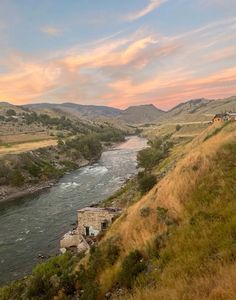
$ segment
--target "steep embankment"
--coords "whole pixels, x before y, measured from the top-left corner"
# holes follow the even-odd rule
[[[123,299],[131,297],[133,299],[235,299],[236,291],[234,286],[236,270],[236,251],[235,247],[236,239],[236,209],[235,204],[236,192],[235,188],[236,180],[236,145],[235,141],[236,133],[236,125],[231,123],[226,126],[220,127],[213,126],[206,130],[189,144],[179,153],[182,157],[171,172],[164,177],[151,191],[138,202],[130,207],[125,213],[113,226],[103,241],[103,245],[110,240],[117,240],[120,248],[120,256],[115,265],[105,270],[99,277],[103,294],[114,286],[114,282],[119,282],[119,274],[123,260],[132,251],[138,248],[142,252],[147,264],[147,272],[138,276],[132,285],[134,296],[129,292],[121,297]],[[149,210],[148,217],[143,217],[141,211],[145,208]],[[115,291],[114,298],[118,297]]]

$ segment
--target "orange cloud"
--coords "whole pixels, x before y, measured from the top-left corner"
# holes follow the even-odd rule
[[[34,63],[20,63],[17,70],[14,71],[9,74],[1,75],[0,78],[0,99],[4,99],[11,100],[15,102],[30,100],[40,96],[47,91],[57,86],[57,79],[60,74],[60,70],[52,64],[47,65],[43,65]]]
[[[56,53],[46,59],[39,60],[31,59],[24,60],[18,56],[12,56],[7,59],[2,58],[0,63],[7,71],[0,73],[0,98],[17,102],[25,102],[47,100],[49,95],[54,99],[80,101],[98,104],[102,101],[106,104],[122,107],[134,104],[154,102],[158,99],[163,99],[162,107],[168,107],[183,99],[208,96],[227,95],[235,91],[236,70],[234,66],[229,68],[235,55],[236,45],[233,38],[235,34],[236,18],[213,23],[176,36],[163,36],[148,32],[140,31],[118,39],[117,34],[81,47],[75,47],[64,52]]]
[[[129,80],[120,81],[111,84],[112,91],[103,97],[110,100],[109,105],[113,105],[119,107],[126,107],[127,103],[132,104],[137,103],[137,99],[143,103],[157,102],[157,99],[165,99],[165,102],[162,108],[168,108],[176,104],[176,102],[184,99],[202,97],[217,97],[229,95],[236,93],[236,68],[228,68],[214,74],[200,78],[191,78],[191,73],[186,72],[183,70],[177,70],[171,74],[163,74],[152,79],[138,84]]]

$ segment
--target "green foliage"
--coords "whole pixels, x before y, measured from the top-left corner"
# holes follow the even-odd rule
[[[59,137],[57,144],[58,147],[63,147],[64,145],[64,143],[62,139],[60,138]]]
[[[12,109],[8,109],[6,112],[6,115],[10,117],[12,116],[16,116],[16,111]]]
[[[97,136],[100,141],[107,142],[119,142],[124,141],[124,132],[118,129],[109,127],[105,127],[107,128],[103,128],[102,131],[97,134]]]
[[[163,140],[157,137],[153,139],[148,141],[148,145],[151,145],[149,146],[156,149],[160,149],[163,142]]]
[[[146,148],[138,152],[137,158],[138,162],[138,166],[143,168],[148,171],[149,171],[154,167],[159,164],[161,160],[167,156],[168,154],[169,149],[173,146],[173,143],[169,140],[169,136],[167,136],[162,139],[158,138],[153,139],[148,142],[149,148]]]
[[[11,185],[19,187],[23,185],[25,180],[24,177],[20,171],[21,170],[13,170],[10,175],[10,183]]]
[[[181,125],[177,124],[176,127],[176,131],[179,131],[181,129]]]
[[[78,168],[78,166],[75,162],[68,160],[64,160],[60,162],[62,163],[60,164],[63,164],[67,170],[74,170],[72,169]]]
[[[214,273],[214,268],[220,264],[235,263],[236,259],[235,244],[236,246],[236,209],[235,205],[236,193],[235,184],[236,186],[236,170],[234,166],[236,153],[236,143],[224,147],[217,156],[210,169],[199,181],[196,187],[191,191],[185,213],[187,220],[173,232],[165,248],[160,251],[160,259],[159,263],[162,269],[171,270],[173,276],[187,276],[189,277],[199,275],[203,276],[204,273],[208,274],[209,270]]]
[[[24,300],[26,299],[25,294],[26,286],[24,281],[16,281],[2,288],[0,288],[0,299],[3,300]]]
[[[141,208],[140,211],[140,215],[143,217],[148,217],[150,214],[150,208],[146,206],[145,206]]]
[[[142,255],[140,251],[136,250],[132,252],[127,256],[126,256],[122,264],[121,270],[119,276],[119,283],[123,286],[128,287],[126,288],[131,288],[137,276],[142,272],[146,270],[147,266]]]
[[[113,265],[116,261],[118,258],[120,253],[120,249],[117,245],[113,244],[110,242],[108,245],[107,249],[107,253],[106,258],[109,264]]]
[[[139,177],[138,178],[139,192],[140,190],[141,194],[145,194],[146,193],[156,184],[157,180],[155,175],[149,174],[143,174],[143,176]]]
[[[158,164],[164,156],[162,151],[158,149],[152,148],[147,148],[138,152],[137,158],[138,162],[138,166],[146,169],[149,170]]]
[[[167,215],[168,209],[166,209],[162,207],[157,207],[157,214],[159,219],[163,221],[165,221],[167,217]]]
[[[27,278],[27,279],[15,282],[1,289],[0,290],[0,299],[2,300],[17,299],[21,300],[30,299],[38,299],[45,300],[52,299],[57,296],[60,290],[63,290],[66,296],[73,296],[75,292],[75,287],[78,274],[74,273],[74,269],[76,262],[79,260],[71,255],[72,254],[67,253],[66,254],[57,256],[52,258],[48,261],[44,263],[37,265],[34,269],[32,275]]]

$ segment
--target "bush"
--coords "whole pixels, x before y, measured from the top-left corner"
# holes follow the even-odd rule
[[[150,208],[146,206],[145,206],[141,208],[140,211],[140,215],[143,217],[148,217],[150,214]]]
[[[139,191],[143,194],[147,193],[150,189],[151,190],[156,183],[157,181],[156,176],[151,174],[146,174],[148,175],[143,175],[140,179],[140,176],[138,179]]]
[[[24,177],[19,170],[13,170],[10,176],[10,183],[11,185],[19,187],[23,185],[24,183]]]
[[[116,245],[109,243],[107,250],[107,259],[109,263],[109,264],[113,265],[115,263],[119,256],[120,250],[120,248]]]
[[[161,221],[165,221],[167,217],[167,215],[168,209],[161,207],[157,207],[157,213],[158,217]]]
[[[55,257],[46,262],[38,265],[34,268],[33,273],[29,280],[28,284],[27,295],[27,299],[51,299],[58,294],[59,290],[63,289],[66,295],[73,295],[75,291],[75,285],[76,275],[73,271],[74,266],[75,262],[74,258],[68,253]]]
[[[6,115],[10,117],[11,116],[16,116],[16,114],[15,110],[11,109],[9,109],[6,111]]]
[[[147,267],[142,255],[139,250],[136,250],[132,252],[127,256],[126,256],[122,264],[122,267],[119,276],[119,283],[124,286],[128,288],[131,288],[135,279],[141,272],[145,271]]]
[[[178,131],[182,128],[181,127],[178,123],[176,126],[176,131]]]
[[[164,157],[163,152],[159,149],[154,148],[150,147],[152,148],[147,148],[142,150],[138,152],[137,158],[138,162],[138,166],[149,170],[158,164],[163,157]]]

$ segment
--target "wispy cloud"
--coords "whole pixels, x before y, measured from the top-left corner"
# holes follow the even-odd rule
[[[62,32],[63,31],[58,28],[51,26],[43,26],[45,27],[41,27],[40,30],[43,33],[50,36],[54,37],[59,36]]]
[[[134,21],[141,18],[150,13],[156,9],[160,6],[165,2],[168,0],[151,0],[147,6],[141,10],[134,12],[126,16],[125,19],[128,21]]]
[[[236,68],[231,66],[235,55],[235,34],[236,18],[213,23],[185,32],[171,36],[165,36],[145,30],[130,33],[120,32],[81,47],[77,45],[73,47],[60,52],[41,60],[31,59],[27,56],[23,59],[20,55],[15,57],[9,57],[4,67],[7,71],[0,75],[0,99],[6,99],[18,102],[40,101],[40,99],[63,101],[68,100],[86,103],[98,103],[99,98],[102,103],[124,108],[129,105],[140,103],[155,103],[163,108],[171,107],[178,101],[196,97],[219,97],[236,93]]]

